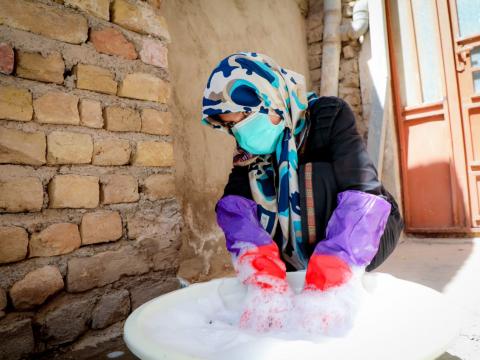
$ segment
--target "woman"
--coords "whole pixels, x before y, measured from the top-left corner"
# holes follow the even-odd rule
[[[253,293],[271,296],[267,302],[254,295],[242,317],[242,325],[263,329],[284,327],[282,314],[291,308],[290,301],[278,303],[278,299],[290,292],[286,279],[286,270],[306,269],[304,292],[323,294],[340,289],[348,284],[354,269],[374,270],[393,252],[404,225],[395,201],[378,180],[376,170],[356,129],[354,116],[348,104],[336,97],[318,97],[313,93],[306,93],[304,76],[279,66],[272,58],[258,53],[240,52],[228,56],[219,63],[210,75],[204,93],[202,123],[234,136],[238,145],[233,158],[233,168],[223,194],[216,206],[217,221],[225,234],[227,247],[231,254],[239,278]],[[272,296],[276,296],[277,306],[271,309]]]

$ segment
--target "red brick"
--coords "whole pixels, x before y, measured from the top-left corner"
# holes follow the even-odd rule
[[[116,55],[130,60],[137,59],[137,54],[134,45],[126,39],[122,33],[116,29],[112,28],[107,28],[100,30],[93,30],[90,36],[90,40],[93,44],[95,48],[98,52],[107,54],[112,55]]]
[[[4,43],[0,43],[0,72],[6,74],[10,74],[13,72],[14,64],[14,55],[13,48],[8,44]]]
[[[145,38],[143,41],[142,48],[140,54],[141,59],[144,63],[153,65],[159,67],[163,68],[167,68],[168,66],[167,51],[167,47],[161,42],[157,40],[149,38]]]

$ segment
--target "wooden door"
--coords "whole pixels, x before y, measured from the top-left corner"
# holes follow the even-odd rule
[[[449,5],[447,0],[386,0],[387,20],[394,100],[400,155],[405,224],[407,232],[427,232],[431,233],[466,232],[470,227],[469,199],[466,172],[465,148],[456,74],[456,67],[449,15]]]
[[[458,79],[459,101],[461,106],[465,145],[466,161],[467,159],[466,169],[469,187],[469,198],[471,209],[471,223],[473,228],[480,228],[480,0],[450,0],[451,23],[457,75]]]

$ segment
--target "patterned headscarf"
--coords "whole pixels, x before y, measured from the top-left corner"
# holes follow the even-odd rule
[[[285,260],[297,269],[306,268],[308,258],[305,245],[302,239],[302,233],[298,176],[298,158],[297,151],[303,143],[308,126],[306,118],[308,102],[317,98],[315,93],[307,93],[303,75],[281,67],[271,58],[263,54],[252,52],[238,52],[223,59],[211,73],[204,92],[202,123],[229,134],[233,135],[229,126],[215,115],[234,112],[249,112],[276,113],[284,120],[285,126],[282,140],[278,142],[273,160],[273,154],[263,155],[252,155],[237,145],[233,161],[234,166],[249,166],[249,181],[253,198],[257,205],[257,215],[263,227],[273,238],[278,223],[280,223],[282,238],[281,251]],[[278,172],[279,180],[276,182],[274,164],[275,159]]]

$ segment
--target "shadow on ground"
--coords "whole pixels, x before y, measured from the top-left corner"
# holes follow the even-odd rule
[[[441,356],[434,360],[462,360],[462,359],[456,356],[452,355],[447,352]]]

